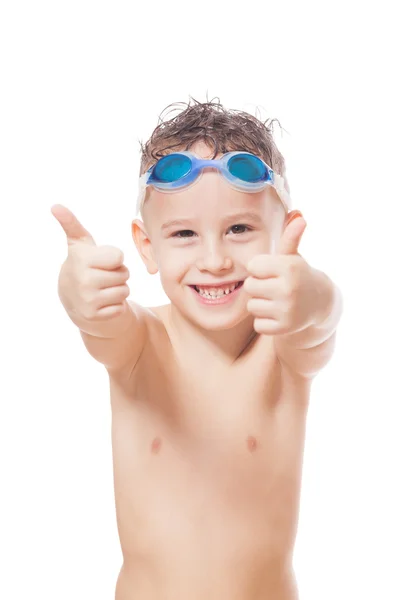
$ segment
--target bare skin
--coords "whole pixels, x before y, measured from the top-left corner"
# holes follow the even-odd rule
[[[284,241],[295,228],[289,223],[297,211],[287,214],[272,186],[253,193],[234,189],[209,166],[193,186],[167,194],[151,188],[143,207],[143,220],[132,221],[132,237],[150,275],[159,272],[162,284],[171,304],[149,310],[127,301],[129,271],[123,264],[123,253],[117,248],[96,245],[94,239],[67,208],[56,206],[51,210],[67,234],[68,256],[59,273],[59,295],[72,321],[78,326],[89,353],[107,368],[110,380],[114,479],[117,522],[124,562],[116,586],[116,600],[299,600],[292,562],[297,529],[306,419],[312,378],[332,356],[336,315],[326,321],[318,302],[315,306],[315,324],[295,333],[289,341],[270,333],[256,333],[254,297],[249,292],[249,261],[258,256],[286,252]],[[271,320],[279,318],[279,292],[286,294],[282,280],[266,303]],[[210,149],[202,142],[192,147],[199,157],[209,158]],[[313,280],[315,294],[330,308],[328,297]],[[203,290],[221,286],[225,296],[214,297]]]
[[[179,343],[171,326],[168,306],[141,310],[141,317],[146,323],[147,341],[134,369],[129,365],[117,370],[109,370],[112,412],[112,440],[117,523],[124,561],[116,586],[116,600],[298,600],[298,593],[292,566],[292,558],[297,528],[305,427],[311,380],[297,375],[281,364],[275,353],[272,336],[255,334],[247,346],[233,362],[217,360],[211,353],[199,356],[198,349]]]
[[[90,354],[106,367],[110,378],[113,460],[117,522],[124,561],[116,586],[116,600],[298,600],[298,594],[292,564],[297,525],[306,418],[312,378],[328,362],[334,347],[334,330],[339,316],[340,302],[330,301],[326,280],[316,278],[310,285],[319,301],[315,306],[315,324],[297,332],[288,340],[265,329],[261,335],[252,310],[257,289],[249,292],[249,261],[262,255],[286,252],[294,229],[290,222],[296,211],[287,214],[272,187],[253,193],[232,189],[221,176],[209,167],[193,186],[167,194],[152,188],[143,207],[143,219],[132,222],[133,239],[150,275],[159,272],[170,305],[147,310],[125,299],[129,296],[128,273],[121,250],[111,246],[97,246],[93,238],[66,207],[54,205],[52,212],[67,234],[68,254],[59,275],[59,294],[66,311],[79,330]],[[269,299],[266,293],[267,317],[279,319],[278,291],[284,292],[283,280]],[[222,287],[225,296],[207,297],[202,288]],[[209,158],[210,148],[198,142],[193,149],[200,157]],[[322,299],[332,316],[322,314]]]

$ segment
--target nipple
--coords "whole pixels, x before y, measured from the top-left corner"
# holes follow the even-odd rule
[[[253,436],[248,436],[247,441],[247,446],[250,452],[254,452],[257,448],[258,444],[256,438]]]
[[[151,451],[153,454],[157,454],[159,452],[161,445],[161,440],[159,437],[155,437],[151,445]]]

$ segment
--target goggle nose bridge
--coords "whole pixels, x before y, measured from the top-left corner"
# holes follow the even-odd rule
[[[204,159],[202,163],[197,165],[193,168],[192,167],[192,172],[202,172],[204,168],[210,167],[221,173],[222,173],[223,169],[223,165],[217,160],[208,159]]]
[[[210,159],[211,160],[205,159],[204,159],[202,163],[200,168],[204,168],[209,166],[215,168],[219,168],[220,163],[218,161]]]

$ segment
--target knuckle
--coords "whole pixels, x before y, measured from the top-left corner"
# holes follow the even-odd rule
[[[254,308],[254,301],[255,300],[251,299],[247,302],[247,309],[249,312],[253,312]]]
[[[118,248],[114,246],[108,245],[104,246],[102,246],[102,247],[109,257],[117,262],[123,262],[124,260],[124,253]]]
[[[256,318],[254,321],[254,325],[253,326],[256,332],[259,333],[266,333],[268,330],[268,328],[264,319],[260,318]]]
[[[94,310],[96,303],[98,292],[90,281],[87,281],[81,284],[80,292],[80,296],[83,303],[85,307],[89,310]]]
[[[246,292],[251,293],[251,292],[253,285],[253,278],[251,277],[247,277],[244,282],[243,287]]]
[[[89,321],[94,320],[97,314],[95,309],[93,305],[89,303],[86,303],[83,308],[82,311],[82,315],[85,319]]]
[[[94,310],[95,303],[94,300],[93,294],[88,291],[82,293],[82,301],[85,308],[88,312],[90,312]]]
[[[294,257],[294,259],[290,265],[290,272],[292,276],[293,279],[297,282],[299,281],[302,275],[304,260],[300,257]]]
[[[125,284],[118,286],[118,299],[120,298],[124,298],[124,299],[128,297],[130,293],[129,287]]]
[[[116,270],[117,273],[122,276],[123,281],[127,281],[130,277],[130,273],[127,267],[123,265]]]
[[[124,309],[124,305],[122,303],[120,304],[113,305],[112,309],[111,311],[113,315],[118,315],[122,314]]]
[[[293,286],[291,281],[286,281],[284,285],[284,296],[285,298],[289,298],[292,296],[293,290]]]
[[[84,295],[86,299],[91,298],[93,293],[94,287],[94,281],[93,277],[90,273],[89,269],[84,269],[80,274],[78,278],[78,282],[80,290],[82,295]]]

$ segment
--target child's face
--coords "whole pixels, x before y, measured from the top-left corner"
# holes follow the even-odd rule
[[[223,294],[224,302],[206,299],[195,290],[194,286],[210,288],[215,285],[243,282],[248,275],[246,266],[254,255],[271,253],[272,240],[278,242],[285,222],[285,211],[274,189],[269,187],[258,193],[248,193],[234,190],[217,172],[207,168],[198,182],[190,188],[169,194],[158,191],[152,188],[143,210],[144,224],[137,220],[132,224],[135,242],[149,271],[155,273],[158,268],[163,287],[170,300],[186,318],[207,330],[222,330],[234,327],[249,316],[246,306],[249,297],[240,286],[231,294]],[[204,143],[198,143],[189,150],[203,158],[211,158],[213,153]]]

